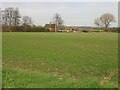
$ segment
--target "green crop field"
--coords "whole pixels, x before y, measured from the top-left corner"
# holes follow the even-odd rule
[[[44,33],[34,32],[36,33],[30,32],[5,32],[3,33],[2,34],[2,56],[3,78],[2,83],[3,81],[3,87],[20,88],[113,88],[118,87],[118,34],[116,33],[105,33],[107,32],[96,33],[90,32],[92,33],[52,33],[48,32]]]

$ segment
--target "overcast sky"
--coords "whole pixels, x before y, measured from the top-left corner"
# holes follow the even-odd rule
[[[88,26],[95,26],[94,23],[94,19],[100,16],[104,13],[112,13],[115,17],[117,22],[118,18],[118,3],[116,2],[3,2],[2,5],[2,9],[6,8],[7,7],[18,7],[20,11],[21,16],[30,16],[32,19],[34,24],[39,25],[44,25],[49,22],[52,21],[53,17],[55,13],[59,13],[64,21],[65,23],[63,24],[67,25],[71,25]],[[116,26],[119,24],[116,22],[111,24],[113,25],[111,26]]]

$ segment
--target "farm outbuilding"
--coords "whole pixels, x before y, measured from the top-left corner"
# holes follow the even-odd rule
[[[49,23],[51,24],[46,24],[45,27],[47,30],[48,28],[50,32],[55,32],[55,24],[53,24]]]

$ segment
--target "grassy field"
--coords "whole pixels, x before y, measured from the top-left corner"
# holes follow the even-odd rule
[[[104,33],[106,32],[100,33],[38,33],[40,32],[33,33],[27,32],[13,33],[9,32],[5,33],[4,31],[3,36],[3,44],[2,42],[3,47],[2,50],[3,54],[3,87],[34,88],[79,88],[111,88],[118,87],[118,82],[117,84],[118,78],[118,68],[118,40],[117,36],[118,37],[117,33]]]

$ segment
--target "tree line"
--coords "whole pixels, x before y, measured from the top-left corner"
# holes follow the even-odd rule
[[[49,29],[46,29],[46,28],[42,26],[38,26],[34,25],[31,17],[27,16],[21,16],[18,8],[8,7],[1,11],[2,19],[1,17],[2,23],[2,31],[7,32],[49,32]],[[114,15],[109,13],[106,13],[102,15],[94,20],[94,24],[99,28],[102,28],[103,30],[109,32],[107,31],[111,31],[112,30],[108,27],[112,24],[111,23],[116,21]],[[57,32],[57,30],[62,29],[63,29],[64,31],[65,27],[63,24],[64,22],[60,15],[57,13],[56,13],[53,18],[53,19],[52,23],[55,24],[55,32]],[[117,30],[118,32],[118,27]]]
[[[50,31],[41,26],[35,26],[32,21],[32,18],[28,16],[21,16],[18,8],[8,7],[9,8],[5,8],[5,9],[1,11],[2,19],[1,17],[2,23],[2,31],[5,32],[41,32]]]

